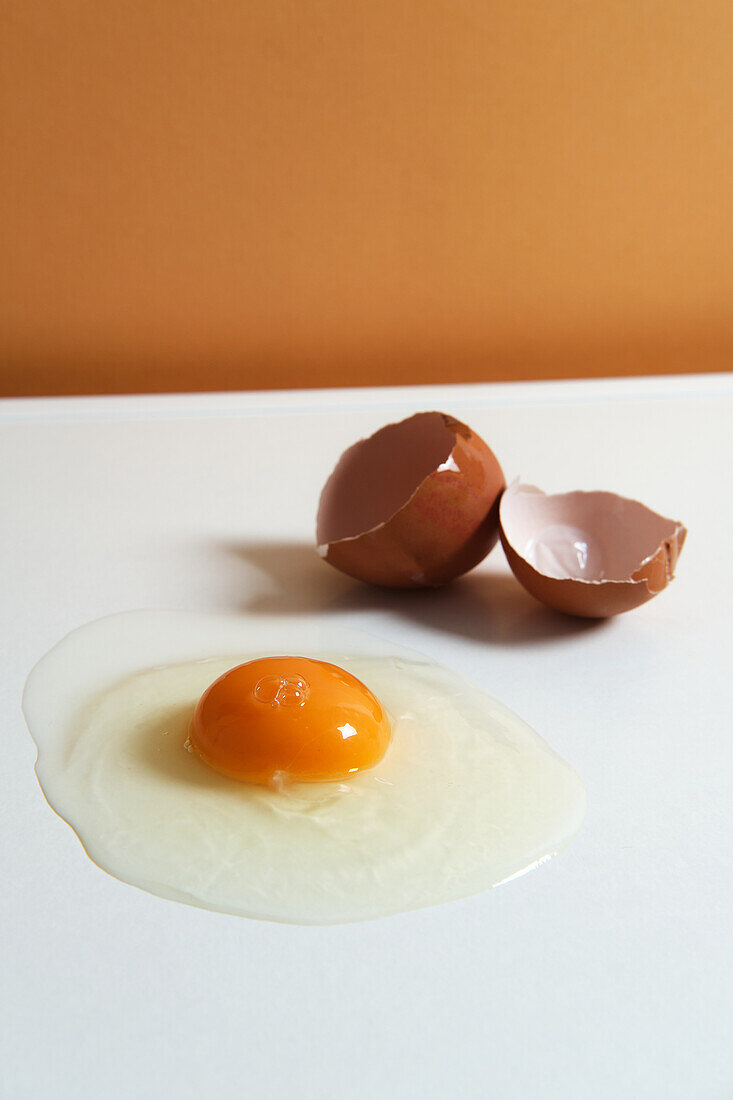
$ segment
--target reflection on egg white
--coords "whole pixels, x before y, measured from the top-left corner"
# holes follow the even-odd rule
[[[67,636],[31,672],[24,696],[24,711],[38,750],[37,775],[50,806],[74,828],[91,859],[115,877],[161,896],[229,914],[302,924],[327,924],[369,919],[464,897],[505,882],[546,860],[572,840],[586,811],[581,779],[519,717],[448,669],[370,635],[311,622],[173,612],[134,612],[99,620]],[[339,783],[284,784],[277,791],[239,783],[214,772],[186,747],[191,712],[203,690],[227,669],[252,657],[292,651],[340,664],[369,686],[387,708],[393,724],[393,742],[379,765]]]

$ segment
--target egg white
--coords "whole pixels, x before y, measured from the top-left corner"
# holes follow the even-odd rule
[[[561,850],[577,832],[585,813],[585,792],[579,777],[515,714],[449,669],[367,634],[310,621],[174,612],[131,612],[96,621],[70,634],[30,674],[22,706],[38,749],[37,774],[48,803],[74,829],[90,857],[113,876],[163,897],[235,915],[302,924],[329,924],[369,919],[471,895],[512,878]],[[228,668],[257,656],[286,653],[326,659],[349,670],[371,688],[386,708],[394,725],[392,743],[380,764],[341,783],[293,784],[278,792],[237,782],[215,773],[186,747],[191,710],[204,689]]]

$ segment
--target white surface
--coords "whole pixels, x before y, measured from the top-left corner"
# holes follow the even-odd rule
[[[731,892],[729,858],[733,754],[730,649],[732,516],[729,487],[733,442],[733,378],[709,378],[266,395],[0,402],[2,707],[0,966],[0,1096],[5,1100],[195,1098],[487,1098],[505,1100],[715,1100],[733,1095],[733,1057],[730,1051]],[[288,927],[217,915],[158,899],[116,881],[90,864],[72,833],[45,805],[33,773],[34,750],[18,709],[23,681],[33,662],[69,629],[106,612],[145,606],[315,614],[365,627],[452,665],[517,711],[581,772],[589,790],[589,813],[580,836],[558,860],[479,898],[372,923],[322,928]],[[576,624],[544,611],[510,578],[498,547],[475,573],[443,592],[398,594],[365,589],[320,563],[311,546],[317,493],[343,447],[389,420],[435,406],[467,420],[496,451],[509,478],[519,474],[545,489],[604,488],[626,493],[687,524],[690,532],[673,586],[646,606],[603,625]]]

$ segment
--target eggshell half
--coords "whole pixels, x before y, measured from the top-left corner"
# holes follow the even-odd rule
[[[501,468],[491,449],[466,425],[442,412],[424,412],[383,428],[370,437],[356,443],[344,453],[324,487],[318,508],[317,537],[319,553],[328,563],[347,574],[380,586],[413,588],[440,586],[473,568],[490,552],[498,538],[498,504],[505,482]]]
[[[659,515],[637,501],[608,492],[573,492],[548,496],[536,487],[515,482],[503,494],[500,507],[501,541],[511,568],[520,583],[542,603],[571,615],[594,618],[606,617],[630,610],[657,595],[674,578],[674,570],[686,536],[683,524]]]

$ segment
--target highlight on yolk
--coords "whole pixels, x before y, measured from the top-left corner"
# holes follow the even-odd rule
[[[304,657],[261,657],[228,670],[205,691],[195,709],[189,736],[190,745],[208,765],[225,775],[238,780],[264,785],[283,780],[311,782],[340,780],[357,771],[373,767],[383,757],[392,735],[389,720],[380,702],[364,684],[348,672],[333,664]]]

